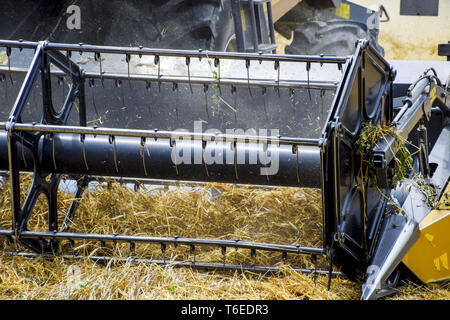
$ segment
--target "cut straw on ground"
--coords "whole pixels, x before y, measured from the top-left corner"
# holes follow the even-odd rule
[[[258,189],[222,184],[213,184],[201,187],[184,187],[152,189],[142,187],[137,192],[126,186],[111,182],[90,187],[85,193],[70,227],[70,231],[109,234],[122,234],[231,239],[236,239],[320,247],[322,242],[321,190],[288,188]],[[229,248],[225,256],[227,263],[254,263],[280,266],[280,273],[263,275],[250,272],[235,272],[207,271],[150,264],[112,261],[100,263],[87,259],[74,260],[57,257],[53,259],[14,257],[2,254],[0,265],[0,299],[255,299],[299,299],[303,300],[338,299],[360,299],[361,286],[340,276],[332,280],[330,291],[326,290],[328,277],[301,274],[294,271],[291,266],[314,267],[308,256],[290,254],[284,262],[280,253],[274,254],[257,251],[256,257],[251,257],[249,250],[236,250]],[[76,241],[74,250],[64,241],[60,246],[66,251],[89,255],[113,255],[126,258],[131,254],[128,245],[106,243],[106,247],[101,247],[99,243]],[[168,246],[166,252],[162,254],[160,245],[150,244],[137,244],[132,256],[168,260],[193,260],[188,248]],[[389,299],[450,299],[448,287],[423,287],[410,283]],[[11,214],[9,185],[3,179],[0,183],[0,228],[7,229],[11,227]],[[47,230],[45,198],[40,197],[29,223],[29,230]],[[195,252],[195,261],[222,262],[223,257],[220,248],[198,247]],[[59,222],[63,221],[65,212],[70,205],[72,194],[65,192],[59,192]],[[24,175],[22,179],[23,186],[30,185],[30,176]],[[324,258],[318,260],[318,266],[324,268],[328,262]],[[27,194],[25,186],[22,190],[22,202]],[[3,242],[3,249],[11,248]]]

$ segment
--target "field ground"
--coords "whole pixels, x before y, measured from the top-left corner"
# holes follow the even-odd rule
[[[227,185],[211,185],[205,188],[177,188],[166,190],[141,190],[137,192],[125,186],[113,183],[109,187],[99,185],[87,192],[72,223],[71,231],[102,233],[149,234],[159,236],[176,235],[181,236],[235,239],[321,246],[321,198],[319,190],[307,189],[281,188],[265,190]],[[360,299],[360,285],[339,277],[332,280],[330,292],[326,289],[328,277],[298,274],[281,262],[281,256],[257,253],[257,264],[280,265],[280,274],[263,276],[253,273],[207,272],[175,267],[113,262],[108,264],[101,264],[88,260],[73,260],[58,258],[52,261],[39,258],[34,259],[2,255],[0,266],[0,299],[243,299]],[[389,299],[450,299],[448,287],[421,287],[410,283]],[[124,246],[101,248],[98,243],[77,243],[73,253],[95,254],[108,253],[115,249],[115,254],[126,256],[130,253]],[[0,228],[9,228],[11,222],[8,184],[3,180],[0,195]],[[30,230],[46,230],[46,203],[40,199],[29,223]],[[196,261],[222,262],[222,257],[219,249],[197,249]],[[136,245],[134,256],[162,259],[159,246]],[[248,252],[229,250],[226,254],[226,262],[253,263]],[[166,259],[192,259],[188,252],[180,247],[176,249],[168,248]],[[287,260],[290,266],[313,267],[308,257],[294,255]],[[63,191],[60,195],[60,206],[67,210],[72,195]],[[318,268],[326,267],[325,262],[319,259]],[[13,245],[3,244],[6,249],[12,249]],[[67,244],[61,244],[67,250],[71,250]],[[63,209],[58,219],[63,220]],[[24,181],[29,182],[29,177],[24,177]]]

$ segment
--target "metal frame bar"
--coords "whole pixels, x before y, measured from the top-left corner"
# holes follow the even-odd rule
[[[35,54],[7,122],[3,126],[7,133],[9,169],[11,185],[12,209],[12,224],[15,237],[20,237],[21,233],[27,230],[27,224],[38,198],[41,194],[45,194],[48,204],[48,225],[50,231],[56,231],[58,223],[57,218],[57,193],[61,175],[53,172],[47,180],[46,175],[38,160],[38,143],[43,132],[36,132],[32,134],[16,130],[15,126],[21,123],[21,116],[28,101],[30,93],[39,73],[41,74],[43,109],[41,123],[64,125],[69,117],[73,104],[74,99],[78,98],[80,102],[80,125],[86,125],[86,105],[84,99],[84,83],[80,76],[81,70],[76,63],[68,63],[67,59],[59,52],[51,52],[47,49],[48,41],[43,41],[36,44]],[[52,95],[50,65],[52,63],[73,79],[73,90],[69,90],[63,108],[59,113],[55,111],[52,104]],[[32,185],[22,206],[20,199],[20,184],[17,145],[20,140],[25,142],[22,147],[30,149],[33,157],[33,169],[34,173]],[[36,239],[21,239],[22,243],[33,250],[38,250],[42,246]],[[53,248],[55,244],[53,240],[45,246]]]
[[[124,263],[147,264],[156,264],[161,266],[184,267],[196,269],[211,270],[237,271],[241,272],[248,271],[258,273],[271,274],[283,272],[283,269],[276,267],[253,265],[245,265],[225,263],[213,263],[193,261],[182,261],[162,260],[133,257],[124,258],[104,256],[95,256],[93,255],[86,257],[79,255],[71,254],[73,255],[66,254],[58,256],[64,259],[72,259],[76,260],[85,259],[89,259],[95,262],[108,262],[112,261]],[[292,267],[289,269],[295,272],[304,274],[325,275],[333,277],[341,277],[344,275],[340,272],[334,271],[330,274],[328,270],[301,268],[302,269]],[[4,254],[8,255],[25,257],[30,258],[46,257],[50,259],[54,258],[54,256],[20,251],[4,251]]]
[[[189,77],[181,76],[159,75],[130,73],[131,74],[105,72],[99,73],[100,72],[83,71],[81,78],[86,79],[115,80],[123,80],[144,81],[173,84],[173,83],[194,84],[213,84],[215,80],[210,77],[194,76]],[[328,90],[335,91],[338,86],[338,82],[332,81],[306,81],[280,80],[281,81],[260,79],[228,78],[220,78],[220,85],[240,87],[272,87],[276,89],[281,88],[306,89],[317,90]],[[17,68],[13,67],[10,69],[0,66],[0,72],[22,73],[26,73],[28,69],[22,68]],[[52,71],[50,75],[63,78],[67,76],[63,71]]]
[[[224,247],[270,251],[276,251],[289,253],[302,254],[323,255],[327,252],[322,248],[305,247],[297,245],[287,245],[268,243],[262,243],[240,240],[239,239],[233,240],[208,239],[200,238],[170,237],[135,236],[112,234],[114,235],[85,233],[58,232],[28,231],[23,231],[19,237],[26,239],[31,238],[47,239],[84,240],[104,241],[123,242],[138,242],[181,245],[194,245],[205,246],[210,245]],[[12,237],[15,236],[14,232],[6,230],[0,230],[0,236]]]
[[[46,50],[51,50],[77,52],[107,53],[116,54],[143,55],[177,57],[203,58],[234,59],[264,61],[295,62],[327,63],[338,64],[345,64],[350,57],[318,56],[296,55],[287,55],[260,53],[226,52],[222,52],[201,50],[189,50],[161,49],[138,47],[134,48],[126,47],[102,46],[83,44],[69,44],[47,43]],[[26,49],[35,49],[39,46],[37,42],[16,41],[6,40],[0,40],[0,47]]]
[[[126,129],[112,128],[92,127],[37,124],[14,123],[14,130],[18,132],[53,133],[66,133],[88,135],[118,136],[135,137],[141,137],[159,139],[171,139],[175,137],[178,139],[204,141],[220,141],[231,142],[254,143],[261,143],[263,142],[271,144],[309,146],[318,146],[322,143],[321,139],[307,138],[302,138],[275,136],[247,136],[241,135],[219,134],[200,133],[179,131],[149,130]],[[0,128],[4,129],[8,129],[8,123],[0,122]]]

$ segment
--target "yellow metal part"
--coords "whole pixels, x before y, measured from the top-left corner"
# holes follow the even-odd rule
[[[350,17],[350,5],[345,3],[341,3],[339,7],[336,8],[336,16],[343,18],[348,20]]]
[[[246,30],[246,20],[245,13],[243,9],[241,9],[241,14],[242,26],[244,33]]]
[[[450,206],[448,202],[450,199],[450,184],[449,182],[441,199],[439,208],[430,212],[423,220],[420,224],[420,234],[419,238],[404,257],[403,262],[419,279],[425,283],[429,283],[438,282],[446,280],[450,280]]]

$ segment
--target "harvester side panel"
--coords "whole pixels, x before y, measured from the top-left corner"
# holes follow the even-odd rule
[[[390,96],[395,75],[389,64],[366,42],[360,42],[351,63],[345,71],[344,79],[336,95],[324,135],[327,142],[324,172],[324,191],[323,204],[325,212],[325,242],[331,249],[334,263],[342,268],[343,272],[351,278],[355,278],[366,270],[369,253],[375,242],[377,230],[385,204],[385,200],[378,191],[369,187],[369,180],[363,172],[362,163],[355,146],[363,124],[368,123],[385,125],[392,119],[392,108]]]

